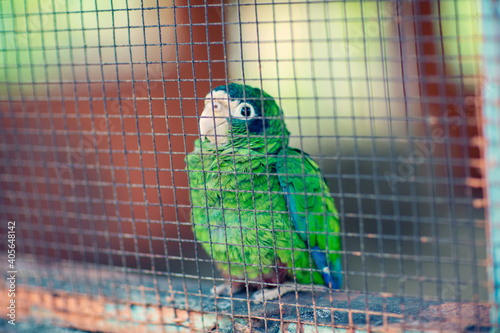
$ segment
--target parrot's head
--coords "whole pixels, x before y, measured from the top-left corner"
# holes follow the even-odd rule
[[[206,95],[204,108],[200,118],[200,133],[202,137],[207,139],[219,148],[228,146],[261,149],[268,151],[273,147],[287,145],[289,134],[284,122],[282,112],[272,97],[260,89],[245,85],[233,83],[217,87]]]

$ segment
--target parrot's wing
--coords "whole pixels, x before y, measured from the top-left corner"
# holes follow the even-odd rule
[[[278,153],[276,165],[279,181],[287,202],[288,209],[295,229],[299,234],[302,240],[307,243],[311,251],[312,259],[324,278],[326,285],[330,285],[335,289],[339,289],[342,283],[341,264],[341,252],[340,230],[338,214],[326,183],[321,175],[319,167],[308,155],[297,149],[289,148]]]

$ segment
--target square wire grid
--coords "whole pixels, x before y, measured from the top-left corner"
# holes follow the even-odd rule
[[[34,273],[27,262],[22,285],[43,292],[61,289],[100,296],[130,305],[148,303],[177,307],[175,295],[184,297],[189,310],[190,297],[199,296],[198,305],[203,313],[206,289],[225,281],[209,256],[193,238],[189,192],[184,159],[200,136],[198,122],[205,95],[216,86],[237,82],[264,89],[274,97],[291,132],[291,145],[309,153],[322,170],[338,210],[341,227],[344,285],[349,309],[359,316],[362,323],[377,327],[380,314],[387,326],[386,302],[376,312],[368,306],[371,296],[393,294],[401,305],[411,298],[421,305],[428,301],[462,303],[487,301],[485,228],[482,186],[479,49],[481,13],[474,1],[426,1],[252,2],[246,1],[214,2],[100,1],[75,3],[57,0],[20,4],[12,0],[1,2],[0,67],[2,166],[1,221],[16,220],[18,253],[42,263],[46,273]],[[70,267],[62,282],[52,278],[53,262]],[[365,302],[359,310],[349,299],[362,295]],[[261,314],[267,324],[284,319]],[[91,277],[77,274],[82,268],[96,273]],[[335,308],[330,292],[330,306],[319,306],[320,311]],[[330,321],[343,323],[331,310]],[[237,302],[230,297],[232,315]],[[478,324],[482,317],[478,310],[474,314]],[[314,303],[303,307],[319,308]]]

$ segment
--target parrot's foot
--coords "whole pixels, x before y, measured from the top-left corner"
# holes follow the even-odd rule
[[[286,294],[287,293],[295,291],[295,284],[291,283],[286,283],[282,284],[278,287],[270,289],[266,288],[255,291],[252,296],[252,300],[259,302],[268,301],[276,299]]]
[[[321,286],[315,285],[312,287],[309,285],[303,285],[291,283],[283,283],[279,287],[270,289],[263,289],[255,291],[252,296],[252,300],[259,302],[274,300],[288,293],[297,291],[298,292],[309,292],[313,291],[320,292],[327,292],[332,289],[325,286]]]
[[[230,296],[232,292],[232,294],[236,294],[240,292],[244,289],[244,285],[243,287],[237,287],[233,286],[223,283],[211,289],[211,294],[217,296]]]

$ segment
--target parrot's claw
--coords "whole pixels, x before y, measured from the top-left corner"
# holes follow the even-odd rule
[[[253,300],[259,302],[274,300],[288,293],[297,291],[298,292],[310,292],[313,290],[317,292],[327,292],[332,289],[325,286],[314,285],[311,289],[311,285],[303,285],[291,283],[280,284],[279,288],[265,289],[258,290],[254,292],[251,298]]]
[[[276,288],[268,289],[266,288],[255,291],[252,296],[251,299],[258,302],[262,302],[267,301],[274,300],[286,294],[287,293],[295,291],[295,285],[292,283],[285,283]]]
[[[227,284],[223,283],[211,289],[211,294],[215,296],[229,296],[232,294],[236,294],[240,292],[243,288],[237,289],[236,287],[236,289]]]

